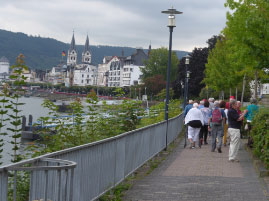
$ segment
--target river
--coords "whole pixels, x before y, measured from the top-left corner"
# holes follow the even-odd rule
[[[19,102],[24,103],[26,104],[20,106],[19,109],[22,110],[21,115],[25,115],[27,118],[27,124],[28,122],[28,118],[29,114],[33,114],[33,121],[36,121],[39,117],[44,116],[48,116],[48,114],[49,110],[45,108],[40,104],[42,104],[44,99],[43,98],[33,97],[28,98],[24,97],[19,98]],[[9,164],[11,160],[11,153],[13,153],[12,149],[13,145],[10,143],[12,140],[10,131],[8,131],[8,135],[3,137],[4,141],[4,145],[3,149],[4,149],[2,153],[3,157],[4,158],[0,159],[3,164]],[[30,142],[24,141],[20,143],[20,148],[19,152],[24,155],[24,149],[27,145]],[[8,122],[4,130],[5,132],[7,127],[12,126]]]
[[[24,103],[26,103],[18,108],[23,111],[19,114],[26,116],[27,122],[26,121],[27,125],[30,113],[33,117],[33,122],[37,121],[37,119],[43,116],[48,116],[49,110],[41,105],[42,104],[44,100],[43,98],[35,97],[31,97],[27,98],[25,97],[21,97],[19,101],[19,102]],[[11,153],[13,153],[12,148],[12,144],[10,143],[12,140],[10,131],[7,136],[0,136],[0,138],[4,138],[4,145],[3,149],[4,149],[2,153],[3,157],[0,161],[4,163],[1,165],[3,165],[11,163]],[[23,155],[25,154],[24,150],[30,142],[24,140],[20,142],[20,148],[19,152]],[[109,100],[108,102],[107,100],[107,104],[118,104],[122,102],[122,101]],[[81,101],[85,108],[88,104],[83,100]],[[55,104],[59,105],[62,104],[62,101],[57,101]],[[102,105],[102,101],[98,101],[98,105]],[[7,123],[6,127],[10,126],[11,125]],[[6,131],[5,129],[2,131]],[[67,103],[68,105],[68,102],[64,102]]]

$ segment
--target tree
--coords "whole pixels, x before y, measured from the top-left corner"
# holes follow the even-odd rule
[[[142,74],[143,72],[143,76],[142,78],[144,82],[147,78],[152,77],[156,75],[162,75],[166,81],[166,77],[168,65],[168,56],[169,52],[167,48],[162,47],[162,48],[152,50],[148,60],[145,61],[145,67],[143,68],[141,68]],[[178,58],[175,52],[172,52],[171,59],[171,75],[170,80],[173,81],[176,79],[177,66],[179,61],[178,62]]]
[[[268,71],[269,61],[269,33],[268,29],[269,17],[269,2],[262,0],[241,0],[237,1],[233,0],[227,0],[226,7],[229,7],[234,13],[227,13],[227,25],[223,31],[223,33],[228,40],[228,44],[232,45],[234,48],[233,56],[237,58],[237,63],[243,66],[241,73],[243,74],[248,73],[248,76],[255,74],[255,96],[257,96],[257,85],[258,77],[262,76],[268,78],[268,74],[264,72]]]
[[[205,75],[204,76],[205,65],[207,62],[207,58],[210,50],[213,49],[217,41],[220,37],[220,36],[213,35],[210,39],[207,40],[208,47],[202,48],[195,48],[189,55],[191,56],[190,60],[190,64],[188,66],[188,70],[191,72],[189,82],[188,81],[189,89],[189,95],[197,97],[199,94],[201,90],[205,85],[202,81]],[[173,84],[173,90],[175,91],[175,95],[176,97],[180,97],[181,91],[182,90],[181,83],[182,81],[185,84],[186,69],[185,62],[185,58],[182,58],[178,66],[177,78]]]
[[[148,93],[153,95],[157,95],[160,91],[166,87],[166,80],[165,82],[164,77],[165,76],[157,74],[159,75],[155,75],[151,77],[146,78],[144,81],[145,85],[147,88]]]
[[[236,74],[236,66],[233,62],[230,56],[231,48],[231,46],[228,46],[224,37],[222,39],[217,41],[215,48],[210,51],[208,58],[208,63],[206,64],[206,68],[205,73],[206,75],[203,81],[208,86],[209,86],[218,92],[219,92],[237,85],[240,80]]]

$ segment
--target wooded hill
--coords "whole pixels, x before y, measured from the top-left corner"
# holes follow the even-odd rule
[[[44,38],[36,36],[29,36],[23,33],[16,33],[0,29],[0,57],[4,56],[7,57],[10,62],[10,66],[14,64],[17,56],[21,53],[24,54],[25,58],[26,65],[30,68],[35,69],[50,69],[61,61],[62,57],[61,55],[62,51],[65,51],[67,56],[67,52],[71,44],[64,43],[51,38]],[[92,63],[96,65],[102,63],[103,57],[106,56],[121,56],[123,49],[125,57],[135,52],[135,48],[127,47],[105,46],[94,46],[90,44],[90,46],[92,53]],[[77,45],[78,55],[78,61],[81,61],[81,55],[85,45]],[[188,53],[184,51],[176,51],[178,57],[180,58]],[[66,62],[66,57],[64,57],[64,61]],[[71,40],[71,34],[70,36],[70,42]],[[144,51],[147,53],[147,50]]]

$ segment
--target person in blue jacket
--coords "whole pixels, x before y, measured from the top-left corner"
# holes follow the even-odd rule
[[[193,100],[189,100],[189,104],[185,107],[184,112],[184,118],[185,118],[190,109],[194,108],[193,107],[194,100],[193,102]]]

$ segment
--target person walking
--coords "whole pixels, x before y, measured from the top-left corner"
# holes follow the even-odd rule
[[[201,99],[198,109],[200,109],[204,108],[204,102],[206,101],[202,100]]]
[[[230,107],[229,104],[229,102],[226,102],[225,106],[225,110],[224,110],[226,117],[225,123],[224,126],[224,132],[223,141],[223,145],[226,146],[228,144],[229,145],[228,141],[227,143],[228,139],[228,111]]]
[[[228,132],[230,136],[231,142],[230,140],[229,157],[229,161],[233,162],[235,161],[239,162],[239,160],[237,158],[239,148],[240,144],[240,134],[241,122],[247,112],[247,110],[243,110],[245,111],[240,115],[238,114],[237,109],[237,101],[235,100],[231,100],[230,103],[230,108],[228,111]]]
[[[189,100],[189,104],[185,107],[184,112],[184,117],[186,117],[186,116],[189,111],[189,110],[193,108],[193,105],[194,101],[193,100]]]
[[[211,148],[211,152],[214,152],[217,146],[218,153],[222,153],[221,149],[222,143],[222,138],[224,134],[223,129],[223,124],[225,120],[226,117],[224,111],[219,108],[219,102],[217,101],[214,102],[214,107],[212,111],[211,115],[208,121],[208,126],[211,130],[212,141]],[[218,138],[218,144],[216,147],[216,138]],[[210,127],[210,123],[212,122],[212,126],[211,128]]]
[[[209,109],[211,109],[212,110],[214,106],[214,103],[215,99],[211,97],[211,98],[208,99],[209,103]]]
[[[198,108],[198,103],[194,103],[192,109],[190,109],[186,116],[185,120],[185,124],[188,125],[188,139],[191,145],[190,144],[190,148],[194,149],[195,148],[195,144],[198,140],[199,136],[199,133],[201,128],[204,124],[203,116],[201,111]]]
[[[200,140],[200,144],[202,145],[204,141],[205,146],[207,144],[208,144],[207,140],[208,132],[208,122],[211,115],[211,110],[209,108],[209,103],[206,99],[204,102],[204,107],[200,109],[203,115],[204,123],[204,124],[201,128],[200,134],[199,136]]]
[[[257,100],[255,98],[251,98],[250,101],[251,104],[247,106],[247,114],[246,112],[245,116],[247,120],[247,124],[248,136],[248,146],[252,147],[253,141],[251,137],[250,138],[251,123],[253,119],[257,112],[258,112],[259,108],[257,105]]]

